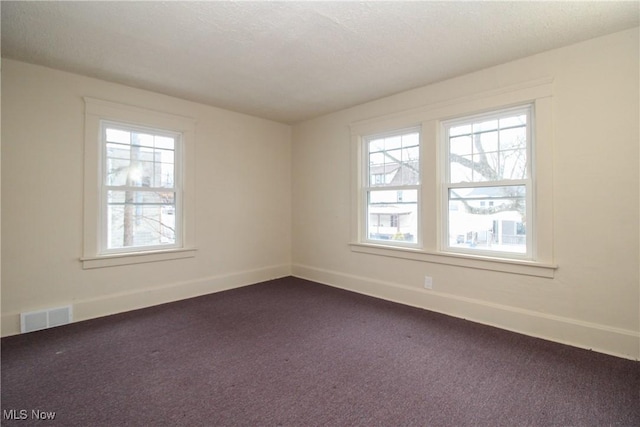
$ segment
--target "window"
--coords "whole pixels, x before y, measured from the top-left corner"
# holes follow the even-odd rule
[[[532,110],[530,106],[520,108],[504,110],[489,114],[452,120],[443,123],[444,133],[445,173],[443,194],[445,236],[443,240],[445,250],[456,252],[465,252],[497,255],[508,258],[516,257],[531,258],[531,240],[525,230],[533,230],[531,226],[532,185],[531,154],[532,141],[530,129]]]
[[[416,245],[419,241],[419,223],[418,212],[420,189],[420,133],[418,127],[364,138],[364,166],[366,179],[363,186],[366,210],[364,223],[366,240],[401,245]]]
[[[352,185],[351,250],[360,253],[471,268],[552,278],[557,267],[553,262],[553,158],[552,79],[540,79],[448,100],[357,122],[351,124],[353,170],[351,179]]]
[[[195,256],[194,192],[195,142],[195,121],[191,118],[85,97],[84,240],[82,262],[85,269],[170,260]]]
[[[181,156],[181,134],[165,130],[140,128],[120,123],[102,121],[101,131],[102,157],[101,216],[102,220],[101,253],[109,253],[181,247],[181,238],[182,195],[180,170]]]

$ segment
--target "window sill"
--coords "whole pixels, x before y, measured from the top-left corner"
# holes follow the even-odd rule
[[[86,257],[80,258],[84,269],[91,269],[126,265],[182,259],[195,257],[197,249],[193,248],[189,249],[176,249],[144,252],[132,253],[127,253],[90,257]]]
[[[359,243],[351,243],[350,246],[352,252],[426,262],[493,271],[548,278],[553,278],[557,265],[541,263],[532,261],[516,260],[440,252],[431,251],[401,247],[393,247],[380,245]]]

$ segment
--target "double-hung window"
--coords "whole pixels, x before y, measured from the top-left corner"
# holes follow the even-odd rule
[[[84,239],[82,262],[85,269],[163,261],[192,257],[196,254],[195,239],[194,195],[195,179],[195,120],[191,118],[88,97],[85,98]]]
[[[532,106],[503,110],[484,115],[460,118],[443,122],[444,148],[443,210],[444,226],[443,244],[445,251],[482,254],[512,258],[532,259],[533,216],[532,211],[532,125]]]
[[[553,175],[552,80],[544,78],[461,98],[427,105],[415,109],[351,123],[353,170],[351,250],[355,252],[463,267],[552,278],[557,266],[553,262]]]
[[[182,188],[181,169],[181,133],[164,130],[131,126],[126,124],[108,121],[101,121],[102,162],[101,211],[101,253],[129,252],[142,249],[148,250],[181,247]]]
[[[366,219],[363,232],[365,241],[398,245],[416,246],[420,240],[419,210],[420,188],[420,128],[410,128],[389,133],[368,136],[364,138],[363,193]]]

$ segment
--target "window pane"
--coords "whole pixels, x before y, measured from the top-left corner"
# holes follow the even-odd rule
[[[176,149],[175,148],[175,139],[171,137],[160,136],[156,136],[155,139],[155,147],[158,148],[172,150]]]
[[[389,137],[384,139],[384,145],[386,150],[390,150],[394,149],[401,148],[402,144],[402,138],[399,134],[398,136]]]
[[[417,162],[407,162],[402,165],[400,172],[400,179],[399,183],[403,185],[415,185],[419,183],[420,176]]]
[[[500,149],[505,150],[505,149],[522,148],[526,148],[526,127],[519,127],[517,128],[506,129],[500,131]]]
[[[450,247],[518,253],[526,253],[526,186],[511,186],[493,187],[458,188],[449,190],[449,225],[448,234]]]
[[[497,129],[498,125],[498,120],[493,119],[495,120],[491,120],[475,123],[473,125],[473,132],[476,133],[480,132],[493,130]]]
[[[372,240],[406,242],[411,243],[417,243],[417,210],[418,206],[417,202],[418,192],[416,189],[400,190],[372,190],[368,193],[367,212],[367,237]]]
[[[154,187],[156,186],[154,162],[150,161],[142,161],[144,162],[139,162],[139,166],[140,174],[136,183],[141,186],[148,187]]]
[[[394,168],[392,169],[397,169],[399,165],[402,161],[402,149],[394,149],[392,150],[387,150],[385,153],[386,158],[384,163],[387,165],[387,169]]]
[[[154,152],[153,148],[149,147],[134,147],[136,146],[132,147],[132,151],[138,150],[137,153],[137,160],[148,161],[153,161],[154,159]]]
[[[131,135],[131,140],[132,145],[144,146],[149,147],[153,147],[154,145],[154,136],[149,134],[144,133],[132,132]]]
[[[130,159],[131,156],[130,151],[131,146],[118,143],[106,143],[106,152],[107,158]]]
[[[481,148],[477,151],[487,152],[498,151],[498,131],[493,131],[491,132],[487,132],[479,134],[480,140],[480,144]]]
[[[402,136],[402,146],[405,147],[417,147],[419,144],[419,133],[415,132],[403,135]]]
[[[467,155],[472,153],[472,141],[471,136],[466,135],[468,136],[452,137],[450,140],[450,153],[460,155]]]
[[[471,134],[472,132],[471,125],[464,125],[460,126],[456,126],[451,128],[449,132],[450,137],[451,136],[456,136],[460,135]]]
[[[369,160],[370,158],[370,165],[383,165],[385,157],[383,153],[381,152],[376,152],[374,153],[370,153]]]
[[[402,161],[404,162],[408,162],[419,159],[419,147],[417,146],[409,146],[411,147],[407,147],[403,148],[402,153]]]
[[[156,156],[155,160],[158,161],[158,157],[159,157],[159,161],[172,164],[174,163],[175,153],[173,150],[168,150],[157,149],[155,152]]]
[[[175,185],[175,169],[173,163],[155,163],[155,187],[168,188],[173,188]]]
[[[473,177],[472,156],[460,156],[451,154],[450,157],[450,182],[454,183],[469,182],[473,182]]]
[[[500,118],[500,128],[502,129],[510,127],[513,127],[526,125],[526,114],[519,114],[519,115]]]
[[[513,150],[501,151],[500,156],[501,173],[500,175],[502,179],[525,179],[527,176],[527,165],[526,150],[521,149],[519,150]]]
[[[106,128],[106,140],[109,142],[114,142],[122,144],[130,144],[130,140],[131,136],[129,131],[111,128]]]
[[[126,185],[127,177],[129,169],[129,159],[116,159],[107,159],[107,164],[106,185],[115,186],[121,186]]]
[[[475,154],[473,157],[472,175],[473,177],[472,182],[482,182],[497,180],[499,175],[498,168],[498,159],[499,157],[497,151],[492,153]]]
[[[107,195],[107,249],[114,249],[138,246],[155,246],[167,244],[175,244],[175,227],[176,223],[175,216],[175,192],[128,191],[109,191]]]
[[[371,153],[378,152],[384,150],[385,146],[385,140],[383,139],[373,139],[369,141],[369,152]]]

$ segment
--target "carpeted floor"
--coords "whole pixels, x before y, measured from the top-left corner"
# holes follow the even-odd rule
[[[640,363],[562,345],[376,299],[290,277],[225,292],[37,332],[2,339],[2,425],[121,426],[406,426],[640,426]],[[53,421],[36,420],[56,413]]]

